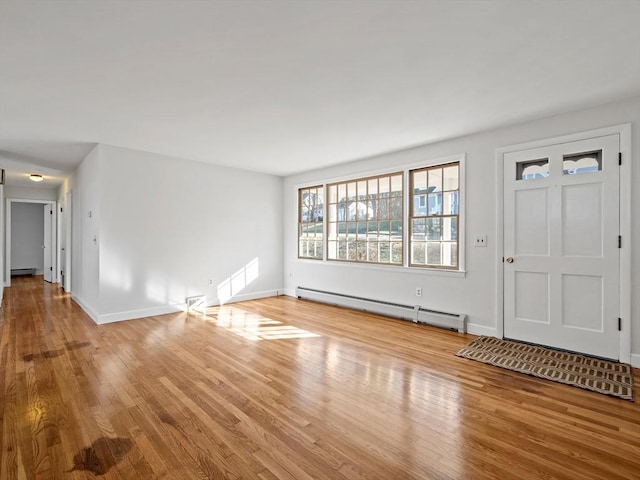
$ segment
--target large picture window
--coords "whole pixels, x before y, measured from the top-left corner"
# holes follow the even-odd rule
[[[323,186],[316,186],[312,187],[304,188],[298,190],[298,203],[299,207],[298,212],[298,258],[323,259],[323,227],[324,205],[324,191]]]
[[[403,172],[352,180],[327,185],[327,213],[328,217],[327,230],[327,259],[340,261],[403,265]]]
[[[409,266],[433,267],[453,269],[458,269],[459,257],[458,229],[459,225],[459,162],[427,167],[410,171],[410,242],[409,246],[410,256]]]

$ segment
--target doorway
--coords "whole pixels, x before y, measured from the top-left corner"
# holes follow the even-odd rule
[[[499,199],[501,221],[498,280],[500,290],[498,294],[502,320],[497,328],[499,336],[628,362],[630,358],[630,271],[625,267],[631,248],[622,249],[625,236],[629,239],[630,220],[624,215],[630,202],[630,187],[620,161],[624,151],[630,150],[623,126],[522,145],[509,147],[498,152],[499,172],[502,176]]]
[[[9,198],[6,203],[6,232],[5,243],[6,247],[5,264],[5,286],[11,286],[11,274],[42,274],[45,281],[52,283],[58,282],[57,268],[57,214],[55,201],[21,199]]]

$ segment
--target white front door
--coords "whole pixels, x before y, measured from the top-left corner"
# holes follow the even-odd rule
[[[44,234],[43,245],[44,265],[43,270],[44,276],[44,280],[48,282],[53,282],[53,262],[52,233],[53,229],[52,214],[52,206],[47,203],[44,207]]]
[[[504,154],[504,337],[618,360],[620,354],[618,324],[619,310],[619,172],[618,157],[620,149],[619,134],[513,152]]]

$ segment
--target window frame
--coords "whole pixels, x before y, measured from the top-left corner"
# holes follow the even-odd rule
[[[359,264],[403,267],[405,263],[405,214],[406,210],[405,203],[406,179],[405,170],[397,170],[392,172],[360,177],[350,178],[325,184],[325,197],[326,215],[328,219],[325,223],[326,236],[325,240],[325,260],[333,262],[340,262],[352,264]],[[360,202],[358,184],[363,182],[366,186],[368,196],[369,189],[369,182],[378,180],[378,195],[380,191],[380,181],[383,177],[389,179],[388,203],[389,219],[358,219],[359,211],[355,212],[356,220],[347,219],[340,221],[336,211],[336,221],[331,223],[331,205],[337,205],[341,204],[338,197],[340,185],[344,185],[347,198],[346,203],[348,208],[349,203],[348,196],[348,184],[356,184],[356,204]],[[336,242],[336,249],[339,249],[339,240],[330,240],[330,225],[335,222],[337,229],[341,222],[348,226],[350,223],[355,224],[356,232],[355,231],[356,257],[358,250],[359,223],[366,223],[365,246],[368,258],[370,242],[380,245],[380,243],[389,243],[389,261],[353,260],[346,258],[330,258],[330,242]],[[380,222],[389,222],[389,238],[385,241],[379,241]],[[393,241],[391,237],[391,223],[399,223],[402,234],[400,240]],[[378,224],[378,240],[369,242],[369,225],[372,221]],[[399,198],[400,218],[391,218],[391,201],[395,198]],[[399,176],[401,192],[399,196],[392,196],[392,178]],[[394,257],[394,247],[396,243],[400,243],[399,253],[400,257],[399,263],[392,261]],[[336,187],[336,202],[332,204],[330,189]],[[378,198],[374,200],[378,202],[382,199]],[[378,257],[380,251],[378,247]],[[369,198],[364,200],[368,202]]]
[[[326,246],[325,241],[325,231],[326,229],[324,220],[326,213],[326,186],[323,184],[319,184],[297,188],[297,258],[307,260],[321,261],[325,259],[325,250]],[[321,246],[321,256],[316,256],[302,255],[301,249],[303,225],[316,225],[316,234],[318,225],[320,225],[322,234],[320,242]],[[323,198],[322,209],[322,217],[321,221],[307,221],[303,221],[303,191],[311,192],[315,190],[316,194],[321,191]],[[308,248],[309,237],[306,235],[307,247]],[[313,204],[317,207],[317,202]],[[317,243],[317,239],[313,241]]]
[[[349,174],[316,178],[315,182],[302,182],[292,185],[297,199],[299,190],[322,186],[325,197],[325,208],[323,220],[323,233],[324,237],[323,254],[323,261],[317,262],[320,258],[295,257],[296,261],[304,263],[311,259],[313,264],[329,268],[342,267],[361,269],[368,271],[382,271],[454,278],[466,278],[466,272],[466,189],[466,153],[457,153],[451,155],[423,160],[418,162],[399,164],[394,169],[386,168],[365,170],[357,174]],[[329,259],[327,253],[328,225],[328,185],[354,181],[365,178],[391,175],[395,173],[403,172],[403,186],[404,192],[410,192],[409,171],[429,167],[458,162],[459,167],[458,202],[458,269],[424,265],[410,266],[410,239],[410,222],[409,217],[411,197],[409,193],[403,195],[403,264],[349,261]],[[298,226],[300,211],[299,205],[294,209],[296,226]],[[297,235],[300,230],[296,229]]]
[[[407,267],[412,268],[460,271],[461,234],[460,236],[461,212],[461,161],[453,161],[445,163],[438,163],[408,170],[409,183],[408,194],[409,211],[407,217]],[[445,214],[442,206],[442,213],[430,215],[428,213],[424,215],[416,215],[414,197],[414,174],[420,172],[426,172],[428,179],[429,171],[439,169],[443,171],[446,167],[457,166],[457,189],[453,190],[445,190],[443,185],[439,192],[442,197],[444,203],[444,194],[450,192],[456,192],[457,200],[457,214]],[[426,231],[428,220],[433,218],[437,218],[441,219],[441,226],[446,218],[456,218],[456,237],[455,241],[456,249],[455,253],[456,265],[438,265],[426,263],[428,255],[426,250],[429,242]],[[413,242],[418,240],[413,240],[413,221],[417,219],[425,219],[425,240],[420,242],[425,243],[425,264],[413,263],[412,258],[412,252]],[[452,243],[454,242],[441,239],[433,242],[441,245],[445,243]],[[428,198],[429,194],[427,190],[420,198],[424,197]],[[429,202],[426,200],[426,208],[429,209]]]

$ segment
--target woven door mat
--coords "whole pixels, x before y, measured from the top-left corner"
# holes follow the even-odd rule
[[[566,384],[631,401],[634,400],[632,367],[627,364],[619,363],[568,352],[512,341],[483,336],[474,340],[459,351],[456,355],[514,371],[557,382]]]

